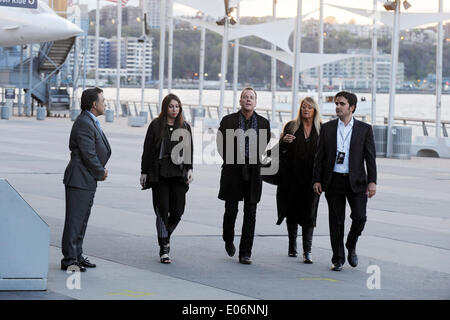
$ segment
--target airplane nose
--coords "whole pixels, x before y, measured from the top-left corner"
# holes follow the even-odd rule
[[[56,33],[57,33],[60,39],[64,39],[72,37],[80,34],[84,31],[79,27],[73,23],[68,20],[58,16],[53,16],[52,30]]]
[[[65,33],[68,37],[78,35],[84,32],[81,28],[76,25],[68,20],[61,18],[64,22],[65,26],[61,31]]]

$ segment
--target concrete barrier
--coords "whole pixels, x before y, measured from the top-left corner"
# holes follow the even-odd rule
[[[145,118],[146,117],[136,116],[134,117],[128,117],[128,125],[132,127],[140,127],[145,126],[146,123]]]
[[[422,136],[416,136],[413,143],[411,147],[411,155],[416,156],[427,157],[431,157],[450,158],[450,138],[446,137],[436,138],[438,137]]]

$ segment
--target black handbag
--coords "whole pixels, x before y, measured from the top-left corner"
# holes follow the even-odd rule
[[[261,175],[263,181],[270,184],[275,185],[279,185],[281,177],[281,172],[282,168],[284,168],[286,161],[286,154],[287,150],[282,151],[284,152],[279,153],[279,165],[278,169],[276,173],[272,175]],[[270,167],[272,161],[269,161],[269,162],[261,166],[264,167]],[[272,149],[280,147],[277,145],[270,150],[271,155],[272,153]]]
[[[148,175],[147,173],[147,178],[144,187],[143,186],[141,190],[146,190],[151,188],[155,186],[159,181],[159,177],[154,175],[155,174],[150,173]]]
[[[151,168],[147,174],[147,178],[144,187],[140,190],[146,190],[154,187],[159,181],[159,175],[160,169],[159,171],[160,164],[159,159],[154,165],[152,169]]]

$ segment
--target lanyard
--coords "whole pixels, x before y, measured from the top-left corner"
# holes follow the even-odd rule
[[[348,131],[346,137],[345,135],[345,139],[344,139],[342,131],[340,127],[338,127],[338,130],[342,140],[342,144],[341,151],[344,151],[344,147],[346,142],[348,138],[352,132],[353,127]]]

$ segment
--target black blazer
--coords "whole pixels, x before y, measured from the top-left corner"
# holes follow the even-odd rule
[[[238,111],[222,118],[218,133],[221,132],[223,139],[223,149],[220,143],[219,137],[217,140],[218,146],[218,151],[224,161],[222,167],[221,177],[220,182],[219,199],[229,201],[239,201],[243,199],[244,190],[243,189],[242,164],[237,164],[237,160],[238,142],[236,136],[233,141],[234,157],[234,161],[231,163],[227,163],[226,148],[227,141],[226,136],[226,130],[231,129],[235,130],[239,128],[239,115],[240,111]],[[260,172],[261,166],[261,155],[266,151],[259,148],[259,140],[264,138],[267,145],[270,140],[271,135],[269,121],[255,112],[257,119],[258,130],[257,134],[258,138],[258,155],[257,164],[255,164],[252,173],[250,186],[251,190],[250,195],[250,201],[257,204],[260,200],[262,189],[262,180]],[[266,133],[264,136],[260,136],[259,129],[266,129]]]
[[[161,124],[159,118],[155,118],[150,124],[147,131],[143,147],[143,151],[141,159],[141,174],[148,174],[158,178],[159,174],[159,156],[161,145],[162,140],[161,135]],[[185,121],[185,128],[189,131],[191,142],[190,140],[191,154],[190,164],[185,163],[184,166],[187,170],[193,169],[193,144],[192,133],[190,125]]]
[[[372,126],[356,119],[354,119],[349,152],[349,179],[351,188],[354,193],[366,192],[368,183],[377,181],[377,173],[375,155],[376,155]],[[318,150],[316,154],[313,173],[313,183],[319,182],[322,186],[322,190],[325,191],[329,188],[336,159],[337,147],[337,131],[338,119],[334,119],[326,123],[321,127]],[[364,161],[367,168],[367,175],[364,165]]]
[[[105,171],[105,166],[111,155],[111,147],[105,135],[96,125],[93,118],[89,115],[87,111],[82,111],[73,124],[70,136],[69,145],[71,152],[71,159],[65,170],[63,182],[66,186],[87,190],[95,191],[97,186],[97,182],[103,178]]]

